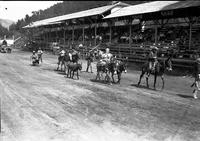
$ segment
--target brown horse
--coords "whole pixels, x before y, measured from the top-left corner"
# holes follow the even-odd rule
[[[115,82],[114,77],[115,73],[117,75],[118,79],[117,83],[119,83],[120,84],[122,72],[126,72],[125,73],[127,72],[127,67],[128,57],[126,57],[126,59],[121,60],[117,60],[115,61],[116,67],[116,73],[115,72],[115,68],[112,68],[108,71],[112,74],[111,75],[112,78],[114,84]]]
[[[155,70],[153,71],[149,69],[149,67],[148,63],[145,63],[142,67],[142,72],[140,76],[139,83],[138,81],[138,86],[140,85],[142,77],[143,77],[146,72],[146,84],[149,89],[148,79],[151,73],[152,74],[154,75],[154,89],[156,89],[156,84],[157,76],[161,76],[162,82],[163,86],[162,84],[162,89],[164,89],[164,74],[166,70],[168,71],[172,71],[172,64],[171,57],[168,57],[166,60],[162,61],[158,61],[158,62],[155,67]]]

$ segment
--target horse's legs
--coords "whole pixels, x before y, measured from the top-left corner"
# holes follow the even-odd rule
[[[66,61],[64,64],[64,71],[66,75]]]
[[[107,72],[104,79],[104,82],[108,81],[107,80]]]
[[[74,70],[72,74],[72,80],[74,76]]]
[[[78,69],[77,72],[77,79],[79,79]]]
[[[164,80],[164,75],[161,76],[162,82],[162,91],[164,88],[164,83],[165,85]]]
[[[118,73],[118,83],[120,84],[121,77],[121,73]]]
[[[61,70],[62,72],[63,65],[62,61],[61,64]]]
[[[138,87],[140,85],[142,78],[144,75],[145,73],[142,69],[142,72],[140,76],[139,82],[138,83]]]
[[[59,70],[59,62],[57,68],[56,70]]]
[[[67,77],[68,77],[70,72],[69,67],[66,69],[68,69],[67,73]]]
[[[58,61],[57,65],[58,63],[57,70],[59,70],[60,60],[58,60]]]
[[[70,79],[71,77],[72,73],[71,75],[72,70],[69,71]]]
[[[99,76],[99,72],[97,70],[96,81],[98,77]]]
[[[86,72],[88,72],[89,66],[89,61],[87,61],[87,65]]]
[[[115,82],[114,77],[114,73],[112,73],[112,78],[114,84]]]
[[[92,63],[90,63],[91,74],[92,72],[93,74],[92,67]]]
[[[155,73],[154,76],[154,88],[156,91],[156,85],[157,77],[157,73]]]
[[[146,80],[146,84],[148,89],[149,88],[148,79],[150,75],[150,73],[147,73]]]
[[[100,79],[103,78],[103,73],[102,71],[100,78]]]
[[[110,73],[111,72],[107,73],[107,80],[110,85],[112,85],[111,80]]]

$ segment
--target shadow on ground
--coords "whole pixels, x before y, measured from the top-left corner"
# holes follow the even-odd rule
[[[154,89],[149,87],[149,88],[143,85],[139,85],[138,87],[138,84],[132,84],[130,85],[138,88],[142,88],[145,89],[157,91]]]
[[[186,98],[193,99],[193,98],[192,94],[191,96],[189,95],[177,94],[179,96],[183,98]]]

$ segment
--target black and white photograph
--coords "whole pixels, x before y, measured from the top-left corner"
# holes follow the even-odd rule
[[[0,141],[200,141],[200,0],[171,1],[79,1],[0,1],[0,122]]]

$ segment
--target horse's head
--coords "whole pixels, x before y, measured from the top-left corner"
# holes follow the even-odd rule
[[[82,62],[76,65],[78,65],[78,70],[82,70]]]
[[[125,74],[127,72],[128,62],[128,57],[126,57],[124,61],[124,65],[123,66]]]
[[[110,68],[113,73],[116,74],[117,74],[117,72],[119,64],[117,61],[118,60],[111,60],[110,65],[111,68]]]
[[[120,60],[118,66],[117,64],[118,68],[118,71],[122,72],[125,71],[123,72],[127,73],[127,62],[125,61],[121,62]]]
[[[168,57],[167,61],[166,59],[165,62],[165,67],[168,71],[172,71],[172,64],[171,57],[172,56]]]

